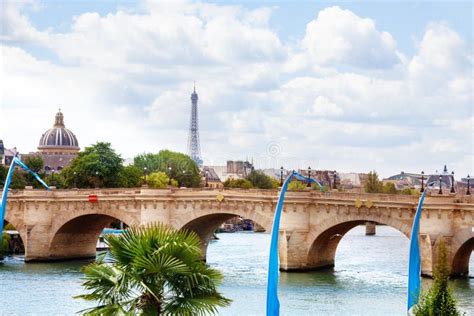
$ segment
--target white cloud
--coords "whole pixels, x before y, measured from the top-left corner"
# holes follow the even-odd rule
[[[149,2],[138,10],[120,10],[104,15],[92,12],[78,15],[71,23],[70,31],[60,33],[51,28],[42,32],[34,28],[19,6],[9,7],[1,54],[2,123],[0,133],[7,147],[17,146],[24,152],[35,150],[41,133],[49,128],[58,105],[64,109],[67,126],[77,134],[82,148],[98,140],[110,141],[125,158],[144,151],[156,151],[163,148],[184,151],[186,147],[192,82],[197,80],[202,152],[207,162],[222,163],[227,159],[258,158],[258,166],[318,167],[348,171],[365,171],[375,168],[383,173],[404,170],[439,169],[441,164],[450,163],[460,171],[472,171],[473,137],[472,54],[468,45],[456,32],[444,24],[429,24],[413,56],[405,57],[397,50],[396,42],[389,33],[377,30],[375,20],[359,17],[348,10],[332,7],[320,11],[316,19],[308,23],[304,37],[297,44],[284,42],[270,26],[271,14],[276,9],[264,7],[251,10],[238,6],[180,2]],[[19,43],[33,43],[58,55],[59,59],[41,57],[27,45],[23,47]],[[279,155],[268,155],[268,144],[278,144]],[[26,119],[29,126],[17,134],[16,127],[24,125]]]
[[[323,96],[318,96],[314,101],[314,102],[310,111],[309,110],[309,114],[319,116],[339,116],[343,113],[342,109],[332,102],[327,98]]]
[[[400,62],[394,38],[387,32],[377,30],[374,21],[368,18],[361,18],[349,10],[344,10],[336,6],[321,10],[318,14],[317,18],[309,23],[306,28],[306,32],[302,42],[303,46],[307,49],[312,61],[318,64],[336,67],[339,66],[350,66],[366,68],[383,68],[390,67]]]

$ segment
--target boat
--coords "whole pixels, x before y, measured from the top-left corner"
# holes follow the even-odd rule
[[[110,247],[109,246],[105,240],[105,235],[113,234],[115,235],[119,235],[124,232],[123,231],[122,229],[104,228],[101,233],[97,241],[96,250],[99,251],[104,251],[109,250]]]

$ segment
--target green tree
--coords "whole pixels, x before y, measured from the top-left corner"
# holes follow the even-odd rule
[[[44,162],[42,157],[39,155],[29,155],[25,158],[24,162],[30,169],[36,173],[43,171]]]
[[[0,164],[0,187],[3,187],[8,171],[8,170],[9,169],[4,166]]]
[[[24,172],[18,169],[16,170],[14,170],[12,174],[10,186],[10,189],[25,189],[25,187],[27,184],[27,183]]]
[[[381,193],[390,194],[398,194],[398,191],[393,183],[389,182],[384,184],[383,184],[382,188]]]
[[[117,187],[121,186],[120,175],[123,169],[123,159],[112,148],[110,143],[99,142],[94,145],[86,148],[73,160],[69,166],[62,170],[61,174],[63,174],[66,180],[66,184],[68,187],[72,187],[76,185],[80,188],[107,187]]]
[[[24,162],[32,171],[36,173],[43,179],[45,178],[45,174],[43,170],[44,163],[43,158],[39,155],[29,155],[24,158]],[[31,173],[27,172],[25,172],[25,178],[28,186],[31,186],[35,188],[42,188],[42,184],[37,181],[35,177]]]
[[[147,182],[150,187],[155,188],[167,188],[167,187],[169,183],[169,177],[163,172],[152,172],[147,178]],[[177,186],[177,182],[172,180],[171,184],[174,186]]]
[[[146,167],[149,172],[164,172],[183,186],[190,187],[199,187],[202,185],[202,181],[199,169],[195,162],[187,155],[180,153],[167,150],[162,150],[157,154],[148,153],[139,155],[134,158],[134,165],[142,170]]]
[[[57,188],[58,189],[64,189],[69,187],[67,183],[67,181],[64,174],[62,173],[54,172],[56,173],[52,173],[45,177],[45,181],[48,185],[49,186],[53,186]],[[43,187],[40,183],[39,187],[38,185],[34,186],[36,187],[42,188]],[[38,181],[34,180],[35,181],[39,183]]]
[[[372,171],[368,173],[367,180],[364,185],[365,192],[370,193],[381,193],[383,189],[383,185],[381,181],[379,181],[378,174],[374,171]]]
[[[100,260],[85,267],[85,281],[83,285],[88,293],[77,297],[90,301],[98,302],[98,306],[82,311],[86,315],[193,315],[217,314],[217,307],[228,306],[231,301],[220,294],[217,290],[217,285],[223,280],[220,272],[208,266],[201,258],[200,238],[195,233],[182,230],[178,231],[170,227],[159,224],[150,224],[146,226],[128,228],[121,236],[111,235],[106,236],[106,240],[110,247],[110,265]]]
[[[456,307],[456,301],[448,284],[450,274],[450,270],[448,260],[448,252],[444,240],[442,239],[437,248],[436,262],[433,273],[433,283],[428,293],[422,295],[419,303],[415,306],[413,311],[415,316],[435,316],[439,315],[448,316],[452,316],[463,315]]]
[[[288,185],[288,190],[293,191],[302,191],[306,189],[307,185],[307,184],[302,182],[298,180],[292,180]]]
[[[251,182],[245,179],[236,179],[228,178],[224,183],[224,187],[227,188],[239,188],[248,189],[253,188],[253,186]]]
[[[137,167],[133,165],[128,165],[130,166],[125,166],[122,170],[119,175],[119,186],[122,187],[132,188],[133,187],[140,187],[143,183],[144,172]]]
[[[275,184],[274,179],[266,175],[261,171],[257,171],[253,170],[245,179],[251,182],[253,187],[261,189],[275,189],[274,182]]]

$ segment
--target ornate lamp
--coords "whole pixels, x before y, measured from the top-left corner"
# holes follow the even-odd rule
[[[422,171],[421,174],[421,187],[420,192],[424,192],[424,171]]]
[[[311,187],[311,180],[310,182],[311,178],[311,168],[309,165],[308,170],[308,176],[307,187]]]

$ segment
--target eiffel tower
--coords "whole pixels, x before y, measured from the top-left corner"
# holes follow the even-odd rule
[[[188,143],[188,154],[196,163],[200,167],[202,167],[203,161],[201,157],[200,143],[199,138],[198,113],[197,104],[198,99],[198,95],[195,89],[195,83],[194,85],[193,93],[191,95],[192,106],[189,132]]]

